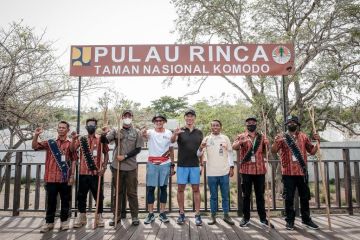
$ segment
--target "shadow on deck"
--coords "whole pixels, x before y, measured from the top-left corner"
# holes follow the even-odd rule
[[[144,225],[142,220],[140,226],[131,226],[131,219],[125,219],[118,225],[117,229],[108,226],[109,219],[105,219],[106,224],[105,228],[92,229],[92,219],[88,220],[88,225],[79,229],[71,229],[67,231],[59,231],[58,229],[60,224],[57,220],[54,230],[44,234],[39,232],[41,226],[43,222],[43,218],[39,217],[10,217],[4,216],[0,217],[0,240],[6,240],[19,239],[23,240],[40,239],[79,239],[83,240],[88,239],[160,239],[167,240],[172,239],[176,240],[197,239],[227,239],[231,240],[240,239],[274,239],[278,240],[285,239],[360,239],[360,215],[351,216],[347,215],[332,215],[332,231],[328,230],[326,216],[316,215],[312,219],[320,226],[320,230],[311,230],[302,226],[301,219],[297,218],[294,232],[285,229],[285,221],[280,218],[272,218],[271,222],[275,225],[275,230],[270,230],[266,227],[262,226],[256,218],[252,219],[249,226],[243,228],[239,227],[240,218],[234,218],[235,226],[229,226],[218,217],[218,224],[210,226],[206,224],[209,218],[203,217],[204,225],[199,227],[195,226],[194,217],[189,217],[184,225],[177,225],[175,216],[170,217],[170,223],[161,223],[157,218],[155,222],[149,225]],[[74,220],[72,218],[71,227]]]

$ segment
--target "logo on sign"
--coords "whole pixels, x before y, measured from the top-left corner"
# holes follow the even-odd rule
[[[273,49],[272,54],[273,59],[276,63],[280,64],[284,64],[288,62],[291,58],[291,53],[289,49],[287,47],[283,46],[277,46],[277,47]]]
[[[91,47],[73,47],[71,57],[73,67],[74,66],[90,66],[91,62]]]

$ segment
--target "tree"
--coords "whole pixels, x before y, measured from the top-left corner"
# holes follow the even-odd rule
[[[239,101],[235,104],[230,104],[222,101],[218,102],[214,101],[211,102],[204,100],[193,105],[193,107],[197,113],[196,125],[202,129],[204,135],[211,133],[210,123],[216,119],[222,121],[222,132],[226,135],[233,141],[240,132],[244,131],[245,119],[250,115],[251,111],[244,103]]]
[[[239,78],[235,77],[222,76],[225,81],[237,89],[241,95],[252,107],[254,113],[260,116],[262,111],[267,113],[271,137],[283,127],[279,112],[281,104],[284,100],[287,107],[287,114],[293,113],[298,114],[304,126],[310,126],[306,112],[307,105],[316,105],[316,123],[320,129],[324,129],[328,124],[338,126],[349,130],[354,134],[360,134],[355,125],[360,122],[359,78],[360,68],[359,44],[360,36],[360,8],[359,1],[353,0],[338,1],[334,0],[325,1],[315,0],[256,0],[252,1],[234,0],[171,0],[177,11],[176,30],[179,34],[179,43],[228,43],[237,44],[262,42],[291,42],[295,44],[296,66],[295,74],[286,78],[285,94],[286,98],[282,100],[279,83],[276,78],[249,76]],[[339,113],[345,109],[356,114],[349,115]]]
[[[168,118],[175,118],[179,116],[186,108],[188,105],[187,98],[185,97],[181,97],[175,98],[168,96],[163,96],[157,100],[151,101],[151,105],[150,107],[157,113],[165,114]]]
[[[7,29],[1,27],[0,31],[0,126],[7,131],[1,131],[1,141],[4,145],[5,149],[15,149],[19,147],[26,141],[32,139],[31,132],[35,126],[45,125],[54,120],[59,116],[58,108],[60,101],[68,96],[72,96],[76,89],[76,79],[70,78],[59,63],[53,47],[53,43],[45,40],[45,31],[40,35],[35,34],[35,30],[21,23],[10,23]],[[91,80],[83,80],[83,91],[95,86]],[[8,152],[0,161],[10,161],[12,153]],[[1,175],[0,177],[0,192],[2,187]]]

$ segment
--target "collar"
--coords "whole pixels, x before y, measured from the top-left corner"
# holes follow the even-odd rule
[[[60,135],[59,137],[58,135],[56,141],[60,141],[62,144],[62,142],[66,142],[70,140],[66,137],[64,140],[62,140],[60,139]]]
[[[251,137],[253,137],[249,134],[251,133],[247,130],[246,129],[245,134],[246,136]],[[259,134],[258,133],[256,130],[255,133],[254,137],[255,137]]]

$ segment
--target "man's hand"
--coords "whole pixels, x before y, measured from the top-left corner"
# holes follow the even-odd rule
[[[103,176],[105,172],[106,169],[100,169],[102,170],[98,171],[97,175],[99,176]]]
[[[77,134],[74,130],[71,134],[72,140],[74,140],[78,139],[79,135],[80,134]]]
[[[38,136],[43,133],[43,129],[40,127],[39,127],[35,129],[34,133],[37,137]]]
[[[277,134],[274,140],[276,143],[279,143],[283,141],[284,139],[283,135],[282,134],[278,134],[278,136]]]
[[[147,127],[144,127],[141,131],[141,133],[142,137],[147,138],[148,138],[147,129],[148,131]]]
[[[181,132],[184,132],[181,128],[177,127],[174,132],[174,135],[178,136]]]
[[[269,145],[270,142],[269,141],[265,136],[264,139],[264,143],[265,145]]]
[[[174,167],[171,167],[170,170],[170,174],[171,176],[175,175],[176,171],[175,171]]]
[[[234,173],[234,168],[230,168],[229,173],[229,177],[233,177]]]
[[[110,132],[110,128],[108,126],[104,126],[102,129],[103,133],[105,133],[105,134],[109,132]]]
[[[313,139],[319,142],[320,142],[320,138],[319,134],[315,133],[313,135]]]
[[[71,186],[74,184],[74,175],[71,175],[68,182],[68,185]]]
[[[120,162],[124,160],[125,158],[125,156],[123,155],[119,155],[116,157],[117,161],[121,161]]]

